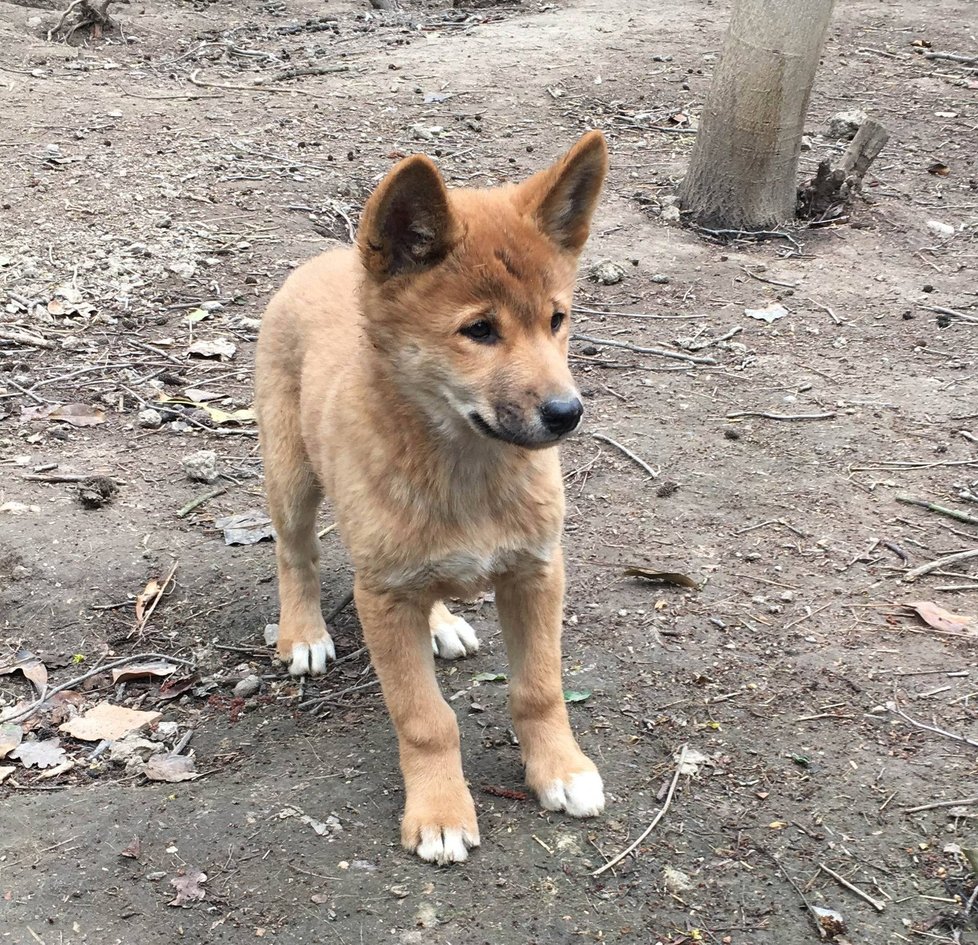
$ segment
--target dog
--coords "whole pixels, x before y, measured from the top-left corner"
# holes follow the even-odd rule
[[[544,808],[584,818],[604,810],[603,780],[572,734],[561,683],[560,652],[564,574],[561,540],[565,500],[556,445],[579,426],[584,410],[568,366],[569,318],[578,262],[607,170],[607,147],[602,133],[592,130],[550,167],[521,182],[485,189],[448,189],[434,163],[422,154],[406,158],[391,169],[365,204],[354,247],[334,249],[296,269],[270,303],[262,321],[256,356],[256,405],[270,511],[275,529],[280,611],[278,654],[295,675],[321,675],[336,652],[321,611],[316,509],[327,494],[355,570],[354,599],[366,642],[396,732],[406,792],[401,834],[404,847],[437,864],[464,861],[480,839],[474,803],[463,776],[457,720],[436,683],[433,655],[450,659],[471,655],[479,647],[474,631],[443,602],[493,588],[510,665],[510,705],[529,785]]]

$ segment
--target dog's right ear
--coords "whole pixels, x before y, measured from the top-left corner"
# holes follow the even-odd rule
[[[389,172],[368,200],[363,212],[357,234],[357,243],[363,265],[379,281],[429,268],[442,260],[454,244],[456,227],[449,205],[447,189],[434,163],[424,155],[416,155],[400,162]]]

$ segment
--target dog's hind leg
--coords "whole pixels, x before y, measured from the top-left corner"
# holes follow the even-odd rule
[[[439,601],[434,604],[429,619],[432,643],[434,654],[440,658],[451,660],[462,658],[475,654],[478,650],[479,644],[474,630],[464,619],[451,613],[443,602]]]
[[[298,408],[289,402],[288,392],[271,393],[262,406],[260,415],[267,495],[273,524],[276,530],[276,553],[278,569],[280,608],[278,654],[293,675],[317,675],[325,672],[328,659],[335,659],[335,649],[322,615],[320,599],[319,544],[315,527],[317,510],[322,499],[322,491],[310,464],[299,429]]]
[[[551,561],[534,570],[506,575],[496,581],[496,602],[511,667],[510,699],[513,722],[525,763],[527,784],[535,791],[543,807],[549,810],[562,810],[575,817],[595,816],[603,810],[605,803],[602,780],[594,764],[580,749],[570,727],[562,686],[560,644],[564,580],[562,555],[558,549]]]

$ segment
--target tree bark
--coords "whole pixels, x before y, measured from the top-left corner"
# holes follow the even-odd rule
[[[680,203],[694,222],[711,229],[770,230],[794,218],[797,167],[808,104],[834,0],[735,0],[721,60],[716,69],[691,156],[689,171],[680,189]]]

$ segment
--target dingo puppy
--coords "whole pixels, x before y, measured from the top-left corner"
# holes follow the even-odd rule
[[[560,652],[564,574],[561,546],[564,500],[556,443],[578,427],[584,410],[567,365],[569,316],[578,260],[607,168],[607,149],[601,132],[590,132],[550,168],[515,186],[448,190],[433,162],[421,155],[403,160],[388,173],[365,205],[355,246],[329,251],[296,270],[269,304],[258,339],[256,397],[269,504],[275,528],[281,614],[278,652],[293,674],[321,674],[336,653],[321,612],[315,514],[325,492],[329,497],[355,569],[355,604],[398,739],[406,796],[402,827],[403,846],[436,863],[461,862],[480,841],[475,808],[463,775],[456,717],[439,691],[432,658],[472,655],[478,646],[474,631],[442,602],[493,586],[509,660],[511,710],[529,785],[545,808],[585,818],[604,809],[603,781],[572,735],[561,687]]]

